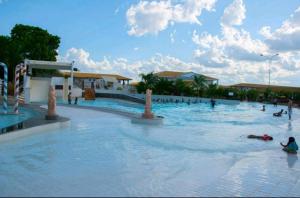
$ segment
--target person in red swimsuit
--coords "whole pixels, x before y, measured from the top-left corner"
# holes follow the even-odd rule
[[[274,138],[266,134],[262,135],[264,136],[250,135],[246,136],[250,139],[258,139],[266,141],[272,141],[273,139]]]

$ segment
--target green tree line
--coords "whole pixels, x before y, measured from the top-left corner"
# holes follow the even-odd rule
[[[159,77],[152,72],[147,74],[140,74],[141,80],[136,87],[138,93],[145,93],[146,89],[152,89],[153,94],[162,95],[188,96],[201,97],[217,98],[226,99],[244,100],[255,101],[271,101],[275,98],[292,98],[295,100],[300,101],[300,93],[289,92],[285,92],[281,91],[277,92],[273,91],[269,88],[262,92],[254,89],[246,90],[242,90],[232,87],[220,86],[216,84],[208,84],[203,76],[195,76],[192,82],[186,82],[180,79],[173,81],[163,78]]]

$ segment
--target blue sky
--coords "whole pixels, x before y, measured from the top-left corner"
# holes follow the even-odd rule
[[[300,11],[296,10],[300,7],[300,0],[190,0],[184,1],[180,0],[160,1],[91,0],[0,0],[0,34],[8,35],[12,27],[18,23],[42,27],[52,33],[61,37],[61,45],[59,49],[59,60],[75,60],[78,67],[83,71],[107,73],[118,73],[129,76],[137,80],[139,73],[144,72],[167,70],[195,71],[219,78],[221,83],[228,84],[243,82],[267,83],[267,60],[259,56],[260,53],[270,55],[276,53],[281,55],[272,62],[272,83],[300,86],[300,57],[299,53],[300,47]]]

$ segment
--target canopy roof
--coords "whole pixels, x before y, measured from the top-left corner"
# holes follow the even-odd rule
[[[119,75],[113,74],[108,74],[92,73],[77,72],[73,72],[74,77],[77,78],[87,78],[104,79],[110,79],[114,78],[112,79],[123,80],[131,80],[133,79],[129,78]],[[62,72],[63,76],[68,77],[70,76],[70,72]]]
[[[26,59],[25,62],[25,63],[28,67],[29,70],[33,68],[42,69],[48,69],[65,70],[72,70],[73,62],[64,62],[48,61],[34,60],[30,60]]]

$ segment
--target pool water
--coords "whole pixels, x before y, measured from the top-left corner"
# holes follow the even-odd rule
[[[85,110],[68,107],[58,107],[58,113],[71,119],[71,127],[49,132],[45,132],[8,142],[0,144],[0,172],[1,196],[136,196],[274,196],[300,195],[300,166],[297,156],[286,155],[281,149],[279,142],[285,142],[289,136],[294,136],[300,142],[300,115],[298,109],[294,109],[292,121],[288,121],[287,114],[279,118],[272,117],[272,113],[286,107],[266,105],[267,112],[260,112],[261,104],[255,103],[244,103],[232,105],[226,104],[219,104],[213,109],[206,103],[188,105],[183,103],[177,104],[153,104],[153,111],[157,114],[165,117],[164,124],[160,126],[154,126],[134,124],[127,118],[112,114],[89,110]],[[79,105],[96,106],[103,106],[135,112],[142,112],[142,105],[125,104],[115,101],[96,100],[91,102],[80,101]],[[245,138],[250,134],[264,134],[266,133],[274,137],[274,142],[265,142]]]
[[[19,113],[18,115],[12,114],[1,114],[0,117],[0,129],[14,125],[15,125],[28,119],[33,117],[37,115],[38,113],[28,108],[20,107],[19,108]],[[8,112],[13,112],[12,108],[9,108]]]
[[[144,109],[143,105],[139,104],[116,99],[102,99],[90,100],[78,99],[78,105],[85,106],[105,107],[106,107],[123,111],[125,111],[137,113],[142,113]]]
[[[244,152],[248,151],[250,146],[252,151],[257,150],[271,149],[276,147],[282,141],[286,139],[289,135],[298,137],[300,130],[300,111],[294,108],[292,121],[288,121],[288,117],[286,113],[281,117],[274,117],[273,113],[282,109],[286,110],[287,106],[280,106],[266,105],[266,112],[260,111],[262,104],[258,103],[252,103],[242,102],[240,103],[227,104],[219,103],[213,108],[207,103],[198,103],[189,105],[186,103],[153,103],[153,111],[155,115],[159,115],[164,117],[164,125],[154,130],[146,140],[154,144],[188,149],[189,150],[200,150],[210,152],[227,152],[231,151],[238,152]],[[141,113],[145,110],[143,105],[128,102],[119,100],[109,99],[97,99],[91,101],[79,100],[78,105],[86,106],[107,107],[119,110],[137,113]],[[276,137],[274,141],[267,143],[258,141],[244,141],[249,134],[260,135],[266,134]],[[143,135],[138,131],[131,131],[127,135],[144,141]]]

